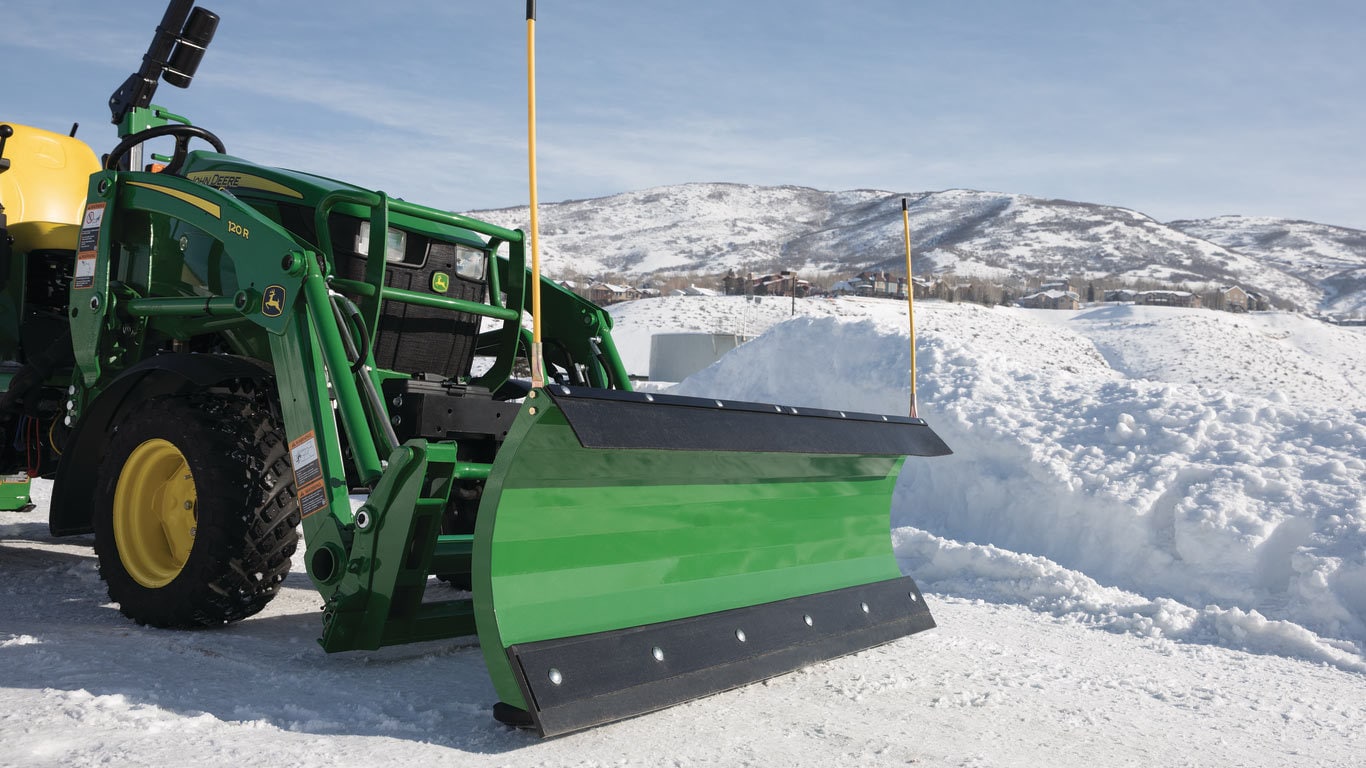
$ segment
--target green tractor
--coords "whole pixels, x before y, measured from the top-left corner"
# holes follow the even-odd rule
[[[25,503],[29,475],[53,479],[49,526],[54,535],[92,534],[110,598],[136,623],[172,629],[223,625],[258,613],[280,589],[303,533],[307,573],[324,600],[320,644],[329,653],[476,634],[497,693],[496,718],[549,736],[632,716],[871,647],[934,626],[916,583],[899,573],[889,540],[889,501],[904,458],[949,453],[922,419],[634,392],[613,344],[608,313],[529,270],[527,235],[308,173],[265,167],[231,156],[216,135],[150,103],[159,80],[186,87],[219,19],[190,0],[172,0],[141,66],[109,102],[121,141],[102,160],[73,138],[12,123],[0,127],[0,399],[0,475],[22,490],[0,499],[13,509]],[[173,136],[175,150],[156,167],[142,162],[144,141]],[[541,340],[523,322],[538,304]]]

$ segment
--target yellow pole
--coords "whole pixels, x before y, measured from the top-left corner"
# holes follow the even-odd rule
[[[908,308],[908,317],[910,337],[910,400],[909,417],[917,418],[916,349],[916,343],[913,299],[914,289],[912,279],[912,258],[908,206],[907,200],[903,197],[902,202],[906,268],[906,284]]]
[[[536,5],[535,0],[528,0],[526,20],[527,24],[528,119],[528,152],[530,220],[528,238],[531,255],[533,344],[529,354],[533,387],[542,387],[545,383],[544,368],[542,356],[541,301],[536,153],[535,41],[535,28]]]

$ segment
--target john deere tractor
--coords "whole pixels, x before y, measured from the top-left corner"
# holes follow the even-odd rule
[[[219,19],[189,0],[172,0],[142,63],[109,101],[120,140],[101,158],[75,137],[12,123],[0,124],[0,365],[0,473],[19,489],[31,475],[53,480],[49,527],[55,535],[92,534],[109,598],[137,623],[166,628],[218,626],[257,614],[280,589],[303,534],[303,567],[324,600],[320,644],[329,653],[476,634],[499,698],[494,716],[548,736],[631,716],[889,641],[934,626],[916,583],[899,573],[889,542],[889,501],[903,458],[949,452],[922,419],[634,392],[616,351],[607,312],[529,271],[526,234],[316,175],[255,164],[232,155],[217,135],[150,103],[159,82],[187,87]],[[147,141],[173,139],[170,155],[142,157]],[[537,304],[540,340],[524,322]]]

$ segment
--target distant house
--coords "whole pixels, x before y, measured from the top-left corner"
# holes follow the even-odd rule
[[[1064,279],[1056,279],[1042,283],[1038,292],[1056,291],[1066,293],[1074,292],[1069,280]]]
[[[588,284],[577,281],[569,280],[559,280],[558,284],[563,287],[576,294],[585,298],[589,298],[589,288]]]
[[[1103,296],[1103,300],[1107,302],[1136,302],[1139,291],[1131,289],[1112,289],[1104,292]]]
[[[836,282],[830,289],[829,293],[836,296],[849,295],[883,298],[907,299],[907,279],[903,277],[876,271],[866,271],[854,277]],[[948,298],[943,292],[950,289],[938,281],[915,276],[910,282],[914,292],[914,298],[920,299],[939,298]],[[799,297],[801,282],[799,281]]]
[[[603,305],[640,298],[639,291],[629,286],[625,286],[603,282],[596,282],[589,287],[589,299],[598,305]]]
[[[831,287],[830,292],[833,295],[838,296],[859,295],[859,290],[866,286],[856,278],[851,280],[842,280],[837,282]]]
[[[1206,295],[1205,299],[1207,307],[1212,309],[1233,312],[1247,312],[1249,308],[1249,294],[1238,286],[1230,286],[1221,288]]]
[[[723,286],[725,295],[744,295],[744,279],[736,275],[734,269],[730,269],[723,279]]]
[[[854,293],[854,295],[884,298],[906,298],[906,278],[894,275],[884,271],[865,271],[854,277],[836,284],[843,293]]]
[[[750,278],[750,293],[761,296],[768,295],[782,295],[785,291],[785,284],[789,279],[787,273],[774,273]]]
[[[1136,296],[1134,303],[1153,306],[1169,306],[1191,308],[1202,308],[1202,301],[1199,295],[1186,291],[1160,290],[1140,291]]]
[[[913,298],[929,298],[934,296],[937,289],[935,284],[923,278],[915,277],[912,281],[914,295]]]
[[[809,281],[796,278],[792,271],[785,270],[781,272],[750,278],[750,292],[755,295],[762,296],[792,296],[795,291],[797,297],[804,297],[810,292],[810,285]]]
[[[873,294],[880,297],[905,298],[905,278],[894,276],[884,271],[875,278],[873,284]]]
[[[1018,306],[1026,308],[1047,309],[1080,309],[1080,296],[1073,291],[1047,290],[1028,295],[1021,298],[1016,302]]]

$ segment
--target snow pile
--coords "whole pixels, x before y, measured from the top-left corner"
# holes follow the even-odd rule
[[[1307,657],[1366,672],[1366,493],[1366,394],[1359,373],[1366,356],[1366,335],[1298,318],[1119,306],[1072,312],[1032,311],[922,301],[918,308],[919,411],[956,451],[954,457],[907,461],[893,511],[897,551],[905,569],[932,591],[1025,604],[1124,631]],[[874,300],[826,302],[827,317],[802,317],[781,324],[675,388],[677,393],[878,412],[904,412],[908,403],[910,351],[901,304]]]

